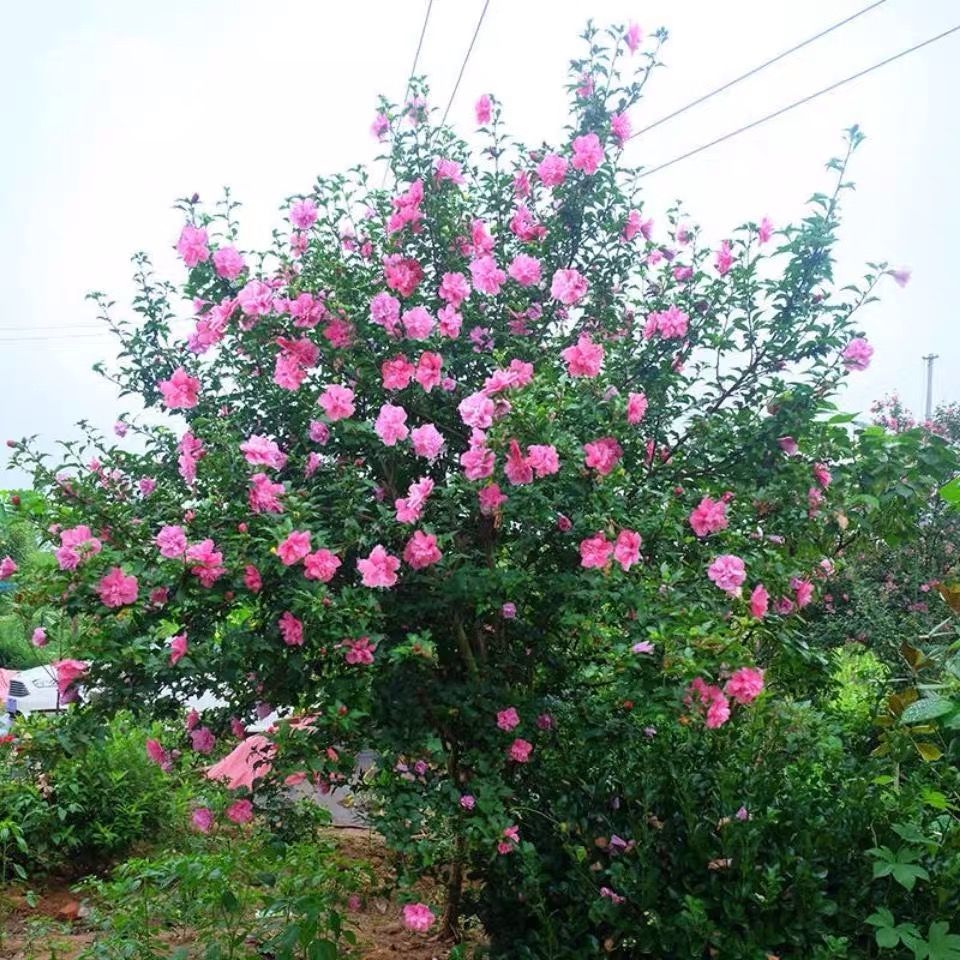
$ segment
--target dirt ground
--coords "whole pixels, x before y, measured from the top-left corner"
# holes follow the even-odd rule
[[[0,924],[4,932],[0,942],[0,960],[74,960],[96,941],[97,935],[87,921],[88,909],[82,898],[71,890],[74,881],[52,878],[36,892],[39,898],[32,907],[21,893],[7,895],[5,904],[0,901]],[[399,905],[385,898],[371,897],[348,916],[359,943],[350,957],[355,960],[447,960],[451,946],[428,934],[419,934],[406,930],[401,921]],[[349,857],[371,863],[377,871],[388,870],[381,841],[366,830],[334,828],[333,832],[341,851]],[[170,936],[170,953],[179,946],[203,946],[185,938]]]

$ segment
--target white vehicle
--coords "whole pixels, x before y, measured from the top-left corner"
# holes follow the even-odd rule
[[[6,709],[10,712],[27,715],[37,712],[54,712],[61,708],[60,698],[58,690],[56,667],[50,665],[45,665],[18,672],[9,680]]]

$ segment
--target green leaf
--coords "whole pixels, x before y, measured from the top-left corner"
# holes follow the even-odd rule
[[[931,924],[928,932],[926,957],[930,960],[960,960],[960,935],[950,934],[948,922],[939,921]]]
[[[954,706],[953,702],[947,698],[937,697],[925,697],[909,705],[902,713],[901,719],[904,723],[909,724],[924,721],[938,717],[950,712]]]
[[[941,499],[954,506],[960,506],[960,476],[954,478],[940,488],[939,492]]]

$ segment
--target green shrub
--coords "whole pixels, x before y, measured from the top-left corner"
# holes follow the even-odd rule
[[[99,730],[79,726],[73,713],[54,717],[34,717],[17,723],[17,742],[0,748],[0,820],[9,816],[20,824],[28,849],[18,858],[28,872],[66,870],[78,874],[101,867],[141,845],[158,841],[186,820],[183,796],[160,769],[146,760],[143,744],[147,736],[160,734],[159,726],[149,730],[134,726],[129,715],[120,713]]]

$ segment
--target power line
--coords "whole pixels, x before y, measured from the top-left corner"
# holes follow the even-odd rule
[[[865,14],[884,4],[888,0],[877,0],[875,2],[788,49],[711,91],[701,96],[634,133],[627,140],[631,140],[651,130],[701,104],[772,65]]]
[[[447,117],[452,106],[464,74],[467,63],[471,55],[480,30],[490,4],[490,0],[485,0],[482,10],[465,56],[460,68],[458,76],[441,121],[441,126],[446,123]]]
[[[960,24],[954,27],[883,60],[865,69],[832,84],[713,140],[678,156],[664,163],[645,171],[638,176],[641,178],[646,177],[761,125],[842,86],[866,75],[909,54],[940,40],[960,30]]]

